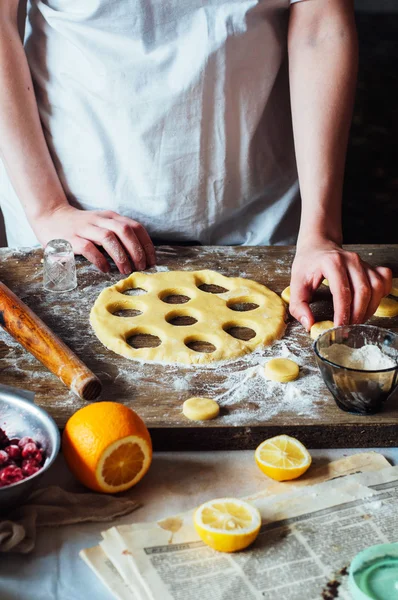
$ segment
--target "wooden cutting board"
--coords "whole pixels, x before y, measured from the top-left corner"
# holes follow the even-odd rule
[[[253,448],[265,438],[282,433],[296,436],[310,448],[396,446],[398,442],[398,398],[389,400],[382,414],[371,416],[352,415],[338,409],[321,379],[316,367],[310,338],[298,323],[290,321],[284,339],[268,349],[229,364],[213,367],[190,367],[171,365],[143,364],[128,360],[109,351],[97,340],[89,324],[89,312],[100,291],[122,278],[115,269],[108,276],[101,273],[83,259],[77,258],[78,289],[61,295],[45,292],[42,287],[42,250],[1,249],[0,254],[0,279],[40,316],[100,378],[104,385],[103,399],[123,402],[136,410],[149,426],[156,449],[234,449]],[[227,276],[241,276],[253,279],[280,293],[289,283],[290,266],[294,255],[294,247],[163,247],[158,248],[158,270],[185,270],[214,269]],[[0,329],[0,382],[36,392],[36,402],[50,413],[61,429],[69,417],[85,403],[69,391],[35,359]],[[291,356],[302,365],[299,381],[287,385],[267,382],[261,375],[261,366],[269,356]],[[199,424],[188,421],[182,414],[181,407],[184,400],[193,395],[202,395],[217,398],[221,406],[221,416],[215,420]],[[350,246],[371,264],[390,266],[398,276],[398,246]],[[330,291],[323,286],[317,294],[313,306],[318,320],[332,317]],[[398,330],[398,319],[373,319],[373,324]]]

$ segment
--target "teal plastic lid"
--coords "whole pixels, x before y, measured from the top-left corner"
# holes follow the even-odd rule
[[[352,561],[349,570],[349,585],[353,600],[398,600],[398,543],[374,545],[359,553]]]

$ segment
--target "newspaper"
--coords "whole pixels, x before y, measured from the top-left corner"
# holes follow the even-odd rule
[[[275,484],[272,496],[268,490],[249,498],[261,512],[263,525],[255,544],[246,551],[234,554],[217,553],[202,543],[193,528],[192,511],[154,523],[115,527],[105,532],[99,546],[82,551],[81,556],[117,599],[126,600],[272,600],[277,596],[279,600],[331,600],[336,597],[348,600],[346,569],[357,552],[370,545],[398,540],[398,467],[388,467],[372,472],[372,461],[366,462],[364,455],[358,455],[355,461],[352,456],[349,470],[370,470],[365,472],[305,486]],[[389,464],[374,457],[374,465]],[[339,461],[338,473],[344,472],[343,461]],[[357,466],[365,462],[365,469]]]

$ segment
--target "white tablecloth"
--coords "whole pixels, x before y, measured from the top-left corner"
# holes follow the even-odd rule
[[[145,479],[130,492],[133,498],[142,503],[142,508],[108,525],[156,520],[194,507],[211,498],[225,496],[244,496],[262,489],[265,485],[265,477],[254,463],[253,451],[233,451],[229,452],[155,453],[151,468]],[[0,600],[111,600],[111,596],[77,555],[81,549],[98,543],[104,524],[86,524],[52,529],[40,529],[36,549],[28,556],[0,555]],[[43,477],[43,486],[54,484],[60,485],[69,490],[83,491],[70,475],[61,455],[48,473]],[[327,459],[333,460],[362,450],[316,450],[310,452],[315,460]],[[398,464],[398,449],[378,449],[392,464]]]

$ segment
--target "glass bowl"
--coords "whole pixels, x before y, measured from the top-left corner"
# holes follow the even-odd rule
[[[373,414],[381,411],[384,403],[398,385],[398,365],[382,370],[366,370],[354,369],[333,363],[324,356],[324,351],[333,344],[344,344],[353,348],[360,348],[368,343],[378,346],[382,352],[398,363],[398,335],[386,329],[368,325],[351,325],[334,328],[323,333],[314,343],[314,349],[318,365],[323,378],[328,388],[332,394],[339,408],[345,411],[358,414]]]

